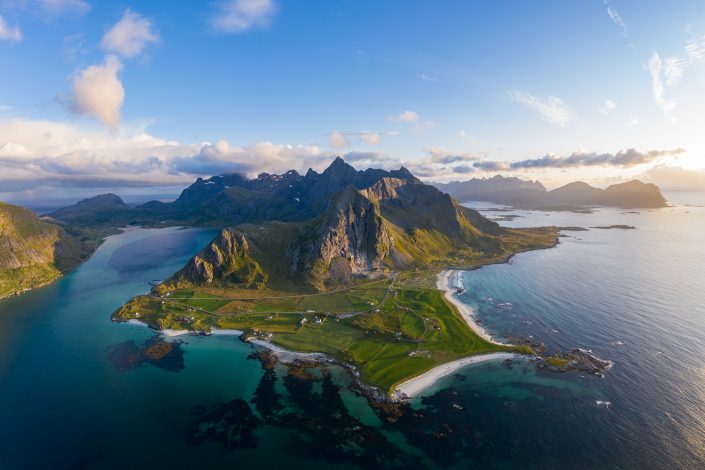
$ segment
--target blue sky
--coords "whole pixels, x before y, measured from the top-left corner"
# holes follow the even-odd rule
[[[169,191],[201,175],[224,171],[260,172],[324,167],[332,155],[346,155],[356,167],[405,165],[428,180],[468,179],[501,173],[544,180],[550,187],[579,177],[601,185],[637,176],[655,179],[668,173],[672,180],[698,179],[705,164],[705,144],[700,136],[705,120],[705,3],[603,0],[574,2],[364,1],[231,0],[208,2],[182,1],[0,0],[0,197],[9,200],[121,187],[127,192]]]

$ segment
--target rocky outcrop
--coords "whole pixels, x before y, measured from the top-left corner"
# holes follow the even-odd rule
[[[267,276],[260,266],[250,255],[250,248],[247,240],[243,234],[231,229],[223,229],[218,236],[205,248],[188,262],[186,266],[163,284],[161,289],[182,288],[192,286],[213,285],[218,286],[237,285],[248,288],[259,288],[264,286],[267,280]]]

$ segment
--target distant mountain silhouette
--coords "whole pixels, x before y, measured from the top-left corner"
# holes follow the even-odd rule
[[[548,192],[539,181],[527,181],[512,177],[496,176],[492,178],[473,179],[468,181],[443,184],[435,184],[435,186],[460,201],[479,200],[523,208],[546,209],[564,209],[603,206],[612,206],[626,208],[658,208],[668,206],[665,199],[656,185],[635,180],[610,186],[604,190],[593,187],[583,182],[573,182]]]

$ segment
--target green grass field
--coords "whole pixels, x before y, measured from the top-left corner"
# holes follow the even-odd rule
[[[398,383],[420,374],[439,364],[470,355],[509,349],[487,342],[473,332],[436,289],[420,287],[397,287],[388,279],[326,294],[292,295],[279,292],[258,292],[255,299],[250,291],[224,292],[202,289],[178,290],[166,298],[138,296],[115,313],[114,318],[122,320],[136,318],[159,328],[173,328],[208,331],[212,327],[244,330],[248,334],[255,332],[272,334],[271,342],[288,349],[301,352],[323,352],[339,360],[356,365],[363,381],[390,391]]]

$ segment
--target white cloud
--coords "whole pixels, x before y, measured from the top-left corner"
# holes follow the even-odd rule
[[[116,53],[126,58],[131,58],[140,55],[147,44],[156,42],[160,39],[151,22],[151,21],[128,9],[125,11],[123,16],[104,36],[101,43],[102,48],[107,51]]]
[[[0,112],[10,111],[13,108],[10,106],[4,105],[0,105]]]
[[[242,33],[255,28],[264,28],[268,26],[276,12],[277,8],[273,0],[228,0],[218,4],[216,10],[212,16],[210,22],[213,28],[218,31],[226,33]]]
[[[421,80],[429,82],[434,83],[438,82],[438,79],[432,76],[431,76],[424,74],[420,74],[419,77]]]
[[[414,111],[407,110],[397,115],[388,116],[388,120],[393,122],[414,123],[419,122],[420,118],[419,114]]]
[[[120,111],[124,101],[125,92],[118,75],[122,67],[120,60],[115,56],[111,55],[106,57],[104,64],[89,66],[73,78],[73,94],[71,104],[71,109],[74,113],[91,115],[97,118],[110,128],[115,129],[120,119]]]
[[[0,14],[0,40],[5,40],[15,42],[21,41],[22,37],[22,32],[18,26],[10,26]]]
[[[360,139],[365,143],[371,145],[376,145],[380,144],[381,141],[380,134],[375,132],[369,132],[365,133],[362,133]]]
[[[600,113],[604,114],[608,114],[617,107],[617,103],[614,101],[610,99],[609,99],[604,102],[604,103],[600,109]]]
[[[336,148],[336,149],[341,148],[348,147],[349,143],[344,133],[336,130],[330,134],[329,140],[331,147]]]
[[[461,129],[458,134],[458,135],[460,139],[464,139],[468,137],[468,136],[467,132],[463,129]]]
[[[510,100],[522,104],[528,108],[538,113],[544,121],[563,127],[564,127],[576,117],[574,112],[561,98],[550,96],[543,100],[527,92],[518,90],[511,90],[508,92]]]

